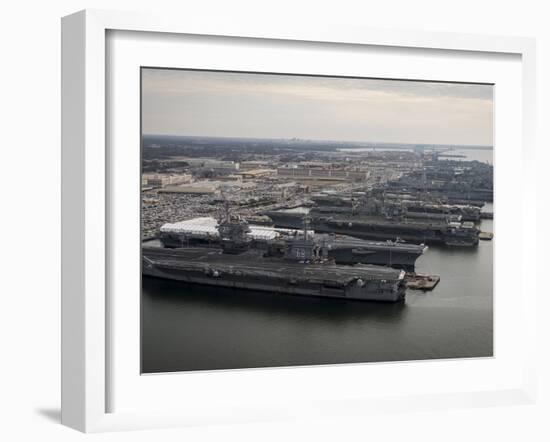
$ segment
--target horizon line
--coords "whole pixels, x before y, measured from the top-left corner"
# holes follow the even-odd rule
[[[461,144],[439,143],[407,142],[381,141],[351,140],[344,140],[322,139],[308,138],[292,137],[288,138],[282,137],[256,137],[234,136],[223,136],[201,135],[166,134],[156,133],[145,133],[140,135],[142,137],[149,136],[172,137],[204,138],[229,139],[261,140],[273,140],[296,141],[330,142],[337,143],[369,143],[384,144],[407,145],[434,146],[450,146],[473,147],[481,147],[494,149],[494,145],[484,144]]]

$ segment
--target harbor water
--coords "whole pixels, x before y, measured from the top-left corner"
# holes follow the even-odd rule
[[[180,282],[143,277],[141,314],[142,318],[141,352],[143,373],[287,366],[478,357],[490,357],[493,353],[493,245],[491,241],[481,241],[477,248],[431,247],[417,262],[417,272],[441,275],[440,284],[431,292],[408,291],[405,302],[395,304],[290,296],[267,293],[188,285]],[[481,230],[493,232],[493,220],[482,220]]]
[[[452,156],[441,156],[440,160],[475,161],[473,160],[493,165],[494,161],[494,149],[473,149],[466,146],[458,146],[447,152]],[[385,149],[380,147],[376,148],[369,147],[367,148],[349,148],[339,149],[340,151],[349,152],[362,152],[385,151],[391,151],[395,152],[402,151],[412,151],[412,149],[403,148],[401,149]]]

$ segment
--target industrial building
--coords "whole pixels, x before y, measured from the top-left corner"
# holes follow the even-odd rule
[[[342,169],[326,169],[303,167],[281,167],[277,169],[277,175],[281,177],[286,177],[303,180],[320,180],[343,181],[366,181],[369,177],[369,171],[353,171]]]
[[[178,184],[189,183],[193,177],[189,174],[179,174],[175,175],[165,174],[142,174],[142,186],[153,188],[162,188],[169,185],[176,185]]]

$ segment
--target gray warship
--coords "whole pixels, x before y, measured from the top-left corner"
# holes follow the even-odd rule
[[[220,229],[220,247],[186,247],[174,249],[157,246],[142,245],[142,275],[170,279],[189,283],[269,292],[285,294],[371,301],[397,302],[404,300],[406,290],[405,271],[384,267],[360,264],[349,266],[335,264],[333,259],[328,256],[328,248],[324,242],[319,242],[310,236],[306,225],[301,237],[287,238],[283,256],[274,256],[268,252],[251,247],[252,238],[247,233],[249,229],[247,224],[233,224],[228,230]]]
[[[175,223],[167,223],[160,228],[159,238],[165,248],[202,247],[223,247],[223,238],[234,236],[236,231],[244,232],[251,240],[247,243],[247,247],[262,250],[272,256],[283,256],[289,239],[304,237],[304,230],[277,228],[250,224],[245,220],[237,215],[231,213],[227,207],[218,220],[211,217],[196,218]],[[346,235],[328,234],[320,234],[308,230],[309,237],[317,243],[322,243],[326,245],[328,257],[334,259],[337,264],[351,265],[356,264],[372,264],[414,271],[416,261],[428,248],[423,244],[408,244],[398,240],[375,241],[361,239]],[[301,215],[299,227],[303,226],[304,219]]]
[[[477,246],[479,242],[479,229],[470,221],[462,221],[460,215],[449,215],[444,217],[430,216],[425,217],[410,216],[404,204],[385,201],[374,197],[364,199],[360,204],[350,207],[327,207],[317,206],[312,208],[309,213],[312,228],[318,232],[328,232],[362,238],[392,240],[398,238],[402,240],[414,243],[431,244],[443,244],[449,246]],[[263,214],[271,218],[277,227],[290,228],[298,228],[301,223],[302,214],[288,211],[268,211]]]
[[[466,204],[452,204],[426,193],[410,191],[387,191],[383,190],[383,197],[385,201],[390,201],[401,204],[402,210],[406,211],[408,218],[451,219],[458,219],[459,216],[462,221],[468,221],[479,222],[481,219],[481,209],[477,206]],[[345,212],[346,211],[351,212],[354,206],[358,205],[358,201],[366,197],[364,193],[357,196],[333,195],[318,194],[311,197],[311,199],[315,205],[325,211]]]
[[[416,171],[400,177],[401,178],[387,182],[388,187],[392,189],[400,189],[413,190],[429,194],[434,197],[443,199],[449,204],[467,204],[481,207],[487,202],[493,202],[493,166],[477,161],[441,161],[437,160],[425,162],[422,170]]]

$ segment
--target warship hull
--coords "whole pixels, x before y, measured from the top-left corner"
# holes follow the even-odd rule
[[[416,261],[426,250],[425,245],[407,244],[390,241],[375,241],[356,238],[344,235],[315,234],[312,230],[310,234],[314,240],[328,244],[328,256],[335,260],[336,264],[350,265],[359,264],[368,264],[392,267],[398,269],[404,269],[408,271],[414,271]],[[187,221],[190,227],[183,227],[183,223],[176,229],[162,228],[160,235],[160,240],[165,247],[170,248],[201,247],[220,248],[220,240],[215,220],[207,218],[200,219]],[[266,251],[278,247],[278,241],[269,235],[272,231],[277,232],[273,228],[251,225],[253,233],[250,247]],[[284,232],[288,235],[299,233],[298,228]],[[264,239],[260,235],[263,231],[265,235]]]
[[[397,269],[404,269],[408,271],[414,271],[417,259],[426,251],[427,247],[422,245],[397,243],[390,241],[370,241],[343,235],[339,235],[332,242],[327,255],[335,260],[336,264],[348,265],[361,264],[388,266]],[[182,241],[173,236],[163,235],[160,239],[164,247],[175,249],[189,247],[219,248],[219,242],[215,239],[206,240],[202,239],[194,239],[187,241]],[[254,241],[251,246],[260,250],[268,250],[269,246],[259,241]],[[323,235],[315,235],[319,237]]]
[[[438,219],[443,220],[451,216],[460,216],[461,220],[466,221],[479,222],[481,218],[480,207],[473,205],[456,205],[430,202],[426,202],[404,198],[397,194],[392,194],[392,200],[397,201],[402,201],[407,210],[407,217],[414,218]],[[316,203],[316,211],[328,213],[343,213],[352,214],[352,203],[351,199],[345,199],[341,197],[339,202],[335,197],[329,199],[317,196],[312,198],[312,202]]]
[[[371,241],[344,235],[338,235],[328,252],[329,256],[334,259],[337,264],[349,265],[353,265],[358,263],[392,267],[398,269],[404,269],[408,271],[414,271],[416,260],[427,250],[427,246],[421,245],[398,243],[390,241]]]
[[[272,260],[262,257],[259,251],[249,251],[239,255],[225,255],[221,250],[200,248],[171,249],[143,246],[142,251],[142,275],[197,284],[293,295],[309,296],[384,302],[398,302],[404,300],[406,288],[405,271],[366,265],[344,266],[329,263],[321,264],[313,264],[282,260]]]
[[[463,246],[476,246],[479,242],[479,236],[475,233],[462,237],[458,237],[453,233],[442,223],[417,220],[396,221],[380,217],[364,215],[350,216],[319,216],[310,212],[311,219],[310,224],[315,231],[345,235],[366,239],[393,240],[399,238],[404,241],[419,244],[443,244],[451,246],[459,243]],[[298,228],[302,218],[300,214],[285,212],[268,212],[267,214],[277,227]]]

